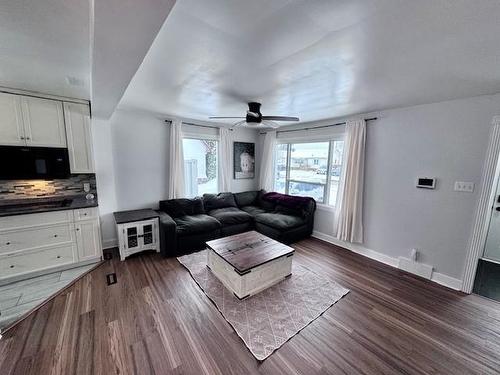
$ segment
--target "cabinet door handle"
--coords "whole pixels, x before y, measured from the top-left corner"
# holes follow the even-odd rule
[[[58,256],[55,257],[58,259],[60,259],[62,257],[58,255]]]
[[[79,231],[80,229],[81,228],[76,228],[76,231]]]
[[[20,139],[22,140],[26,139],[25,138],[21,136]]]
[[[54,237],[58,237],[58,235],[56,234],[54,234]]]
[[[15,266],[14,265],[10,265],[10,268],[14,268]]]
[[[6,245],[10,245],[12,243],[10,242],[6,242]]]
[[[30,140],[30,137],[26,137],[26,140]]]

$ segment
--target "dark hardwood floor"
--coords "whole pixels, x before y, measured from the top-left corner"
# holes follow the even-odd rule
[[[295,262],[333,278],[352,291],[262,363],[257,362],[220,314],[176,259],[164,259],[156,254],[146,254],[120,262],[116,256],[87,275],[5,334],[0,343],[0,374],[255,374],[479,374],[500,373],[500,304],[482,297],[455,292],[315,239],[309,239],[296,244]],[[106,274],[117,273],[117,284],[106,286]]]

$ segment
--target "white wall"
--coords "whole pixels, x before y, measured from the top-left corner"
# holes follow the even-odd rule
[[[411,248],[419,248],[421,255],[420,261],[434,266],[437,273],[457,279],[462,278],[467,247],[480,188],[481,175],[492,117],[500,113],[500,94],[457,100],[384,111],[375,114],[379,120],[368,123],[364,207],[364,222],[365,248],[374,250],[387,259],[408,256]],[[315,231],[333,237],[333,212],[319,209],[316,215]],[[436,177],[438,181],[436,190],[415,189],[415,181],[418,176]],[[474,193],[454,192],[453,187],[455,181],[471,181],[476,183]]]
[[[103,247],[115,246],[117,239],[113,214],[117,206],[115,186],[115,180],[114,165],[112,145],[112,136],[110,122],[107,120],[92,118],[92,125],[93,147],[95,163],[97,187],[101,225],[101,233],[103,240]]]
[[[112,213],[115,211],[144,208],[157,208],[160,200],[167,199],[167,192],[169,156],[168,148],[169,142],[169,124],[164,122],[165,116],[144,112],[124,110],[117,110],[109,120],[93,119],[93,133],[97,175],[97,182],[101,219],[102,234],[104,246],[114,246],[116,242],[116,235]],[[231,191],[235,192],[256,189],[258,178],[246,180],[231,180]],[[236,130],[234,136],[236,141],[253,142],[257,143],[258,132],[248,129]],[[205,130],[196,126],[196,131],[200,134],[211,129]],[[256,166],[257,172],[259,160],[257,154]]]
[[[112,115],[111,122],[116,188],[117,210],[124,210],[146,208],[158,208],[158,200],[167,199],[169,127],[161,117],[146,113],[118,110]]]

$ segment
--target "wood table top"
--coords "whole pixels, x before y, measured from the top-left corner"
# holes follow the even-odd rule
[[[289,255],[294,253],[294,249],[262,234],[254,231],[247,232],[214,240],[207,242],[207,246],[232,266],[238,273],[243,274],[254,268],[263,264],[281,257]]]

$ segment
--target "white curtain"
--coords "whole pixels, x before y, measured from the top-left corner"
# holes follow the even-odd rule
[[[233,138],[233,131],[229,129],[225,128],[220,128],[219,131],[220,139],[219,160],[218,164],[219,178],[219,192],[227,192],[231,191],[232,162],[233,158],[232,154]]]
[[[366,123],[364,119],[346,121],[346,134],[344,146],[344,166],[340,181],[339,192],[339,196],[336,213],[337,221],[337,238],[343,241],[363,243],[363,225],[362,221],[363,199],[364,171],[365,148],[366,136]]]
[[[274,155],[276,143],[276,131],[268,131],[265,135],[264,143],[262,153],[260,165],[261,165],[259,179],[259,187],[267,191],[274,191]]]
[[[181,198],[185,196],[184,173],[184,160],[182,143],[183,145],[182,122],[179,120],[175,120],[171,122],[170,129],[170,138],[169,157],[170,157],[168,189],[168,199]]]

